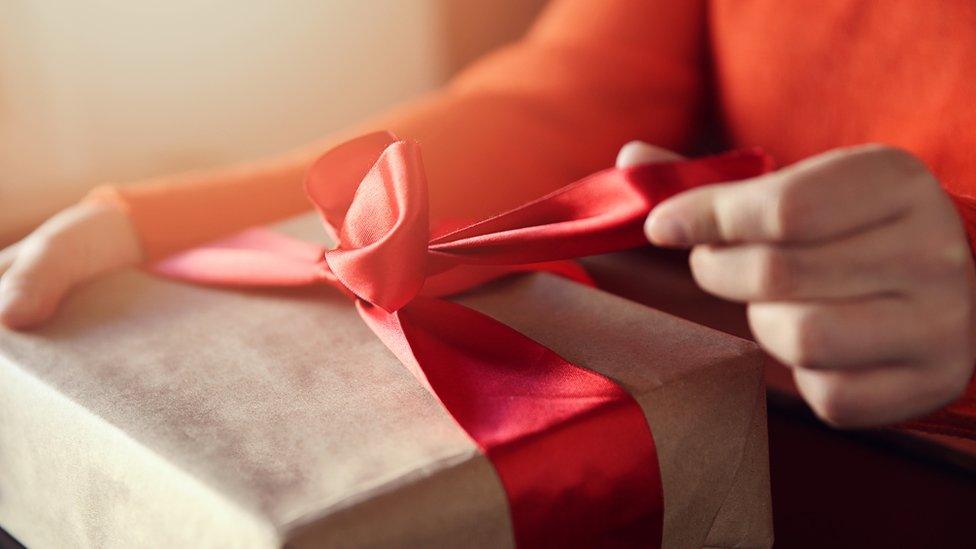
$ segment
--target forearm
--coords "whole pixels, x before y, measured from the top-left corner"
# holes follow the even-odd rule
[[[150,259],[249,226],[266,223],[304,211],[308,206],[300,185],[306,168],[316,157],[338,141],[364,131],[384,129],[421,143],[430,186],[433,219],[476,217],[542,193],[611,163],[615,152],[622,142],[639,137],[681,151],[692,135],[701,88],[702,16],[699,4],[620,0],[598,4],[576,0],[557,1],[525,40],[486,59],[464,73],[445,89],[282,157],[236,167],[144,182],[137,185],[99,192],[128,210]]]

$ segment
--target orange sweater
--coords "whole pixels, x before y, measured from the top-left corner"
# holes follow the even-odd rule
[[[478,216],[538,195],[610,164],[619,146],[635,138],[687,153],[719,138],[724,147],[762,146],[783,165],[834,147],[869,142],[884,142],[904,147],[922,157],[947,188],[960,195],[976,197],[976,31],[976,4],[970,0],[861,2],[841,0],[554,0],[525,39],[476,63],[444,89],[348,131],[344,136],[372,129],[387,129],[421,142],[431,187],[432,213],[437,218]],[[130,213],[149,255],[155,257],[239,229],[296,214],[309,207],[300,185],[305,168],[338,137],[282,157],[226,170],[183,175],[114,191]]]

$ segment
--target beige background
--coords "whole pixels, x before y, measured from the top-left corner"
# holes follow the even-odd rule
[[[74,200],[97,182],[122,181],[271,154],[308,141],[438,85],[460,66],[494,46],[518,36],[545,0],[176,0],[163,2],[4,0],[0,3],[0,245],[10,240],[52,212]]]

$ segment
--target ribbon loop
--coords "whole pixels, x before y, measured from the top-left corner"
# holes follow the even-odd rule
[[[426,259],[429,233],[427,184],[418,145],[412,142],[396,141],[393,135],[385,132],[365,136],[343,146],[326,155],[311,168],[306,184],[307,192],[319,211],[327,228],[336,240],[337,246],[325,254],[326,264],[338,282],[357,297],[390,312],[398,310],[417,295],[424,283],[427,271]]]
[[[363,179],[347,212],[339,233],[338,246],[326,254],[326,261],[336,278],[358,297],[389,312],[395,311],[410,302],[423,286],[427,271],[427,244],[429,240],[427,186],[418,144],[399,141],[389,145]]]
[[[362,181],[385,149],[391,144],[397,141],[397,137],[389,132],[375,132],[348,141],[328,151],[313,163],[306,175],[304,187],[307,196],[318,212],[333,242],[337,241],[339,231],[342,226],[348,210]]]

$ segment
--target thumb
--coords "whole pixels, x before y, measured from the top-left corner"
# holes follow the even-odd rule
[[[616,167],[621,168],[625,168],[649,163],[673,161],[684,159],[681,155],[660,147],[655,146],[639,140],[635,140],[629,142],[622,147],[618,153],[616,160]]]

